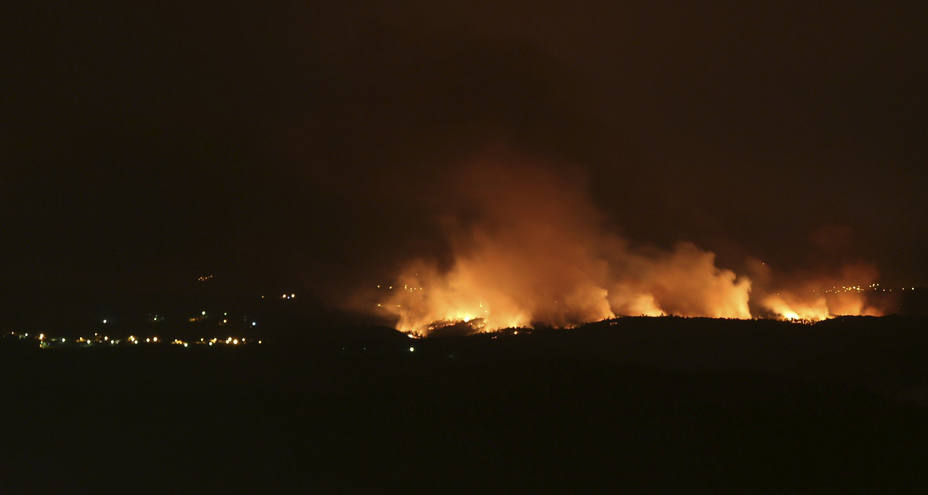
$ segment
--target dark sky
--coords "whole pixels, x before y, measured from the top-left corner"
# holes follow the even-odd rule
[[[498,146],[586,170],[593,199],[614,229],[636,243],[666,245],[686,239],[719,253],[721,263],[735,266],[748,254],[791,269],[839,259],[872,261],[889,281],[908,284],[928,282],[924,163],[928,141],[926,6],[881,2],[522,2],[388,2],[350,6],[345,2],[156,2],[42,2],[9,15],[4,73],[0,218],[5,291],[21,293],[50,289],[89,291],[164,291],[209,272],[240,287],[293,286],[322,293],[387,276],[405,257],[441,251],[433,213],[442,206],[445,171],[466,156]]]

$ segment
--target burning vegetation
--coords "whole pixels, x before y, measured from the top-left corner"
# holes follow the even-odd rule
[[[741,274],[717,265],[715,254],[685,241],[668,250],[637,246],[604,228],[604,217],[593,204],[582,181],[539,166],[510,159],[478,160],[476,165],[461,168],[449,191],[449,202],[459,208],[440,216],[451,256],[445,262],[437,258],[415,258],[404,265],[392,283],[382,284],[377,310],[395,318],[397,330],[423,336],[438,328],[456,325],[474,332],[543,324],[561,328],[620,316],[663,315],[746,319],[756,317],[817,321],[839,315],[881,315],[880,309],[868,303],[865,291],[822,291],[822,287],[838,288],[856,282],[873,289],[877,273],[871,269],[846,270],[836,277],[775,277],[766,265],[756,261]]]

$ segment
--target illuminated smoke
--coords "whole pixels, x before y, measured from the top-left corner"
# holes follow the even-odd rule
[[[704,316],[726,318],[750,318],[749,301],[751,281],[745,277],[738,277],[733,271],[716,267],[714,253],[702,250],[690,243],[680,243],[673,252],[647,256],[625,252],[613,258],[613,262],[625,268],[615,273],[610,300],[616,312],[625,315],[655,315]]]
[[[762,310],[772,316],[790,320],[819,321],[829,318],[846,315],[858,315],[879,316],[885,313],[885,309],[872,301],[874,295],[880,290],[877,281],[877,271],[869,265],[856,264],[845,266],[835,274],[827,275],[804,274],[797,276],[784,276],[774,277],[766,265],[753,267],[755,280],[760,280],[756,296]],[[785,279],[778,282],[774,278]]]
[[[625,315],[671,315],[749,318],[750,280],[715,265],[714,254],[683,242],[670,252],[645,251],[630,247],[626,241],[604,230],[601,215],[589,200],[579,173],[572,176],[560,175],[550,168],[529,165],[511,160],[483,160],[462,170],[448,190],[448,202],[456,207],[445,219],[445,231],[451,250],[451,264],[442,268],[435,260],[419,259],[407,263],[379,308],[398,318],[397,329],[422,335],[437,327],[464,321],[476,331],[541,324],[563,327]]]

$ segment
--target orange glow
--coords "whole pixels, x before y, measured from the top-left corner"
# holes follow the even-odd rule
[[[771,311],[782,319],[794,321],[820,321],[826,319],[830,316],[827,304],[824,297],[809,298],[807,301],[803,301],[799,298],[792,296],[773,295],[766,298],[762,304]]]
[[[766,264],[749,277],[718,265],[714,253],[684,241],[669,249],[635,245],[612,233],[586,193],[583,180],[513,156],[478,160],[473,166],[463,166],[449,184],[447,204],[453,209],[442,220],[450,255],[445,263],[429,258],[416,258],[403,265],[391,284],[379,283],[377,299],[365,301],[365,309],[395,319],[396,328],[413,336],[424,336],[447,325],[477,333],[540,324],[563,328],[620,316],[676,316],[748,319],[756,316],[815,322],[837,315],[876,315],[882,312],[866,304],[863,288],[876,288],[874,271],[857,267],[830,279],[808,278],[775,283]],[[845,283],[841,293],[822,293],[838,279]]]
[[[877,306],[869,296],[882,291],[880,284],[876,282],[877,272],[872,266],[861,264],[850,264],[829,275],[805,275],[777,283],[769,282],[772,278],[769,269],[765,267],[756,273],[756,277],[767,280],[770,286],[775,287],[773,292],[758,293],[761,308],[780,319],[814,322],[838,316],[854,316],[859,315],[882,316],[885,312]]]
[[[795,294],[784,293],[783,295],[768,296],[763,302],[764,307],[768,309],[781,318],[789,320],[819,321],[838,316],[882,316],[883,312],[877,308],[866,304],[864,295],[851,293],[825,296],[817,296],[811,295],[799,296]]]
[[[715,254],[684,242],[669,252],[631,247],[626,241],[608,232],[601,224],[602,215],[596,210],[579,182],[542,167],[485,163],[466,168],[454,182],[457,203],[468,205],[473,220],[465,225],[449,220],[446,230],[453,261],[446,269],[429,259],[411,260],[371,307],[397,318],[396,329],[421,336],[443,326],[463,324],[475,332],[541,324],[564,327],[626,315],[670,315],[751,318],[748,302],[751,281],[715,265]]]

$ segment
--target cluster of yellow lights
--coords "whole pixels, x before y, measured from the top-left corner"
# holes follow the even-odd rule
[[[95,333],[92,337],[78,337],[74,342],[79,344],[83,344],[89,346],[95,344],[102,344],[117,345],[123,340]],[[196,345],[199,344],[211,346],[218,344],[224,344],[236,346],[242,344],[248,344],[247,337],[234,337],[230,336],[224,340],[214,337],[208,340],[200,337],[199,341],[191,342]],[[54,343],[68,343],[68,339],[63,337],[59,338],[51,338],[42,332],[32,337],[39,342],[42,348],[47,348]],[[125,340],[126,344],[137,345],[143,342],[142,339],[133,335],[129,335]],[[187,349],[191,343],[182,339],[176,338],[169,342],[173,345],[180,345]],[[162,341],[158,336],[144,337],[144,344],[156,344]],[[29,338],[29,332],[19,333],[11,330],[10,335],[21,339],[25,339]],[[254,341],[258,344],[263,344],[263,340],[259,339]]]
[[[867,292],[893,292],[895,288],[887,288],[883,287],[878,283],[872,283],[867,285],[862,285],[834,286],[828,289],[821,291],[825,294],[858,293]],[[913,287],[899,287],[899,291],[910,291],[914,292],[917,288]],[[813,292],[817,292],[814,289]]]
[[[411,286],[407,284],[403,284],[403,290],[410,292],[422,291],[425,289],[422,287],[417,287]],[[386,286],[386,290],[393,291],[393,286],[391,285]],[[375,286],[379,289],[384,288],[382,283]]]

